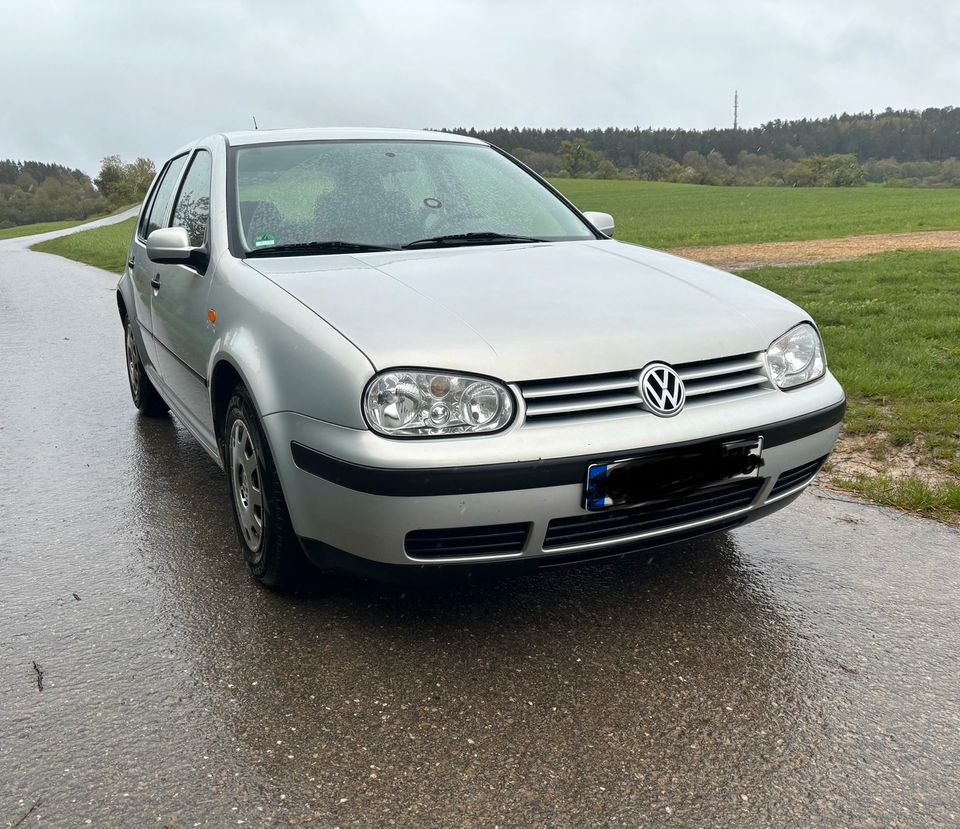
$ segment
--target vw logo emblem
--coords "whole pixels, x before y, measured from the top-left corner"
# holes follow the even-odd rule
[[[640,375],[639,386],[641,396],[646,408],[659,417],[670,417],[678,414],[683,408],[685,401],[685,391],[683,383],[680,377],[674,369],[663,363],[652,363],[645,368]]]

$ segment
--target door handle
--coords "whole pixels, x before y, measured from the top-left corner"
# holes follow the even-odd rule
[[[160,287],[161,287],[160,276],[161,275],[157,274],[151,279],[151,285],[155,291],[159,291]]]

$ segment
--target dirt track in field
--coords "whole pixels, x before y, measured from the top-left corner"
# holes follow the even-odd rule
[[[786,266],[850,260],[873,254],[905,250],[918,251],[947,250],[960,250],[960,231],[929,231],[907,233],[862,235],[829,239],[715,246],[703,246],[672,249],[671,253],[730,271],[741,271],[764,266]]]

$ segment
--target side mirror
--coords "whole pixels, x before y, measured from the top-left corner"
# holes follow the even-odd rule
[[[146,243],[146,250],[148,258],[153,262],[160,264],[179,264],[191,266],[202,273],[206,268],[208,261],[208,255],[205,249],[191,246],[187,229],[180,227],[170,227],[154,230],[148,237]]]
[[[588,211],[583,213],[584,217],[599,231],[608,236],[613,236],[615,228],[615,223],[611,214],[601,212]]]

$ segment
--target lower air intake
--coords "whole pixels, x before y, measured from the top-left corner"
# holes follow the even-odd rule
[[[530,527],[528,523],[507,524],[409,531],[405,538],[405,551],[408,556],[416,559],[435,560],[517,554],[521,552],[526,542]]]
[[[768,500],[784,493],[802,484],[810,482],[819,470],[826,459],[826,456],[781,473],[768,496]]]

